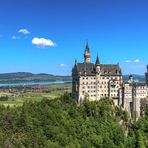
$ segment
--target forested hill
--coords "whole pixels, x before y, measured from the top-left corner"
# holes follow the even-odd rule
[[[28,148],[68,148],[144,148],[148,147],[148,111],[145,115],[145,117],[139,119],[135,124],[131,124],[130,120],[127,113],[121,109],[114,107],[112,100],[105,98],[97,102],[89,102],[87,101],[80,105],[77,105],[73,98],[69,94],[65,94],[65,95],[53,100],[47,100],[43,99],[41,102],[26,102],[23,106],[17,107],[8,107],[0,106],[0,146],[3,148],[9,147]]]
[[[36,74],[31,73],[27,72],[17,72],[15,73],[6,73],[0,74],[0,83],[9,83],[22,82],[35,81],[33,82],[46,81],[71,81],[72,79],[72,77],[70,76],[60,76],[49,74],[44,73]],[[145,81],[145,76],[143,75],[139,75],[133,74],[134,79],[141,81]],[[127,80],[129,76],[130,75],[123,75],[124,80]]]
[[[48,74],[42,73],[38,74],[34,74],[26,72],[18,72],[16,73],[6,73],[0,74],[0,83],[11,83],[20,82],[35,81],[33,82],[38,81],[71,81],[71,76],[59,76]]]

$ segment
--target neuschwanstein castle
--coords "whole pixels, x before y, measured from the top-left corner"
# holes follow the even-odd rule
[[[122,108],[126,110],[130,113],[131,117],[134,116],[133,113],[137,113],[137,117],[141,115],[143,111],[143,102],[148,102],[148,66],[147,69],[147,73],[145,74],[146,78],[146,82],[135,82],[133,79],[132,75],[130,75],[128,80],[124,81],[123,78],[121,69],[119,65],[120,64],[101,64],[98,56],[96,57],[96,61],[95,63],[91,63],[91,58],[90,49],[87,42],[84,53],[84,62],[80,63],[76,61],[74,66],[72,70],[72,93],[79,103],[83,102],[84,100],[88,99],[92,101],[101,99],[102,98],[108,97],[113,100],[115,105],[117,106],[121,106]]]

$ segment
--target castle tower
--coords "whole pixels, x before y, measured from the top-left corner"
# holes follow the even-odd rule
[[[100,71],[100,62],[98,56],[97,54],[97,56],[95,65],[96,69],[96,72],[99,73]]]
[[[134,80],[132,75],[130,73],[129,77],[128,82],[132,84]]]
[[[84,63],[90,63],[90,48],[89,50],[88,41],[86,44],[84,55]]]

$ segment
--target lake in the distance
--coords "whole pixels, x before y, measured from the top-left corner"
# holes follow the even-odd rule
[[[25,86],[38,85],[42,85],[55,84],[60,84],[69,83],[72,81],[56,81],[50,82],[52,81],[48,81],[44,82],[26,82],[12,83],[0,84],[0,88],[2,86]]]

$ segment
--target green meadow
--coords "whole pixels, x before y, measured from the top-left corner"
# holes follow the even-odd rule
[[[31,101],[32,102],[38,101],[36,102],[38,102],[42,100],[43,99],[48,99],[50,100],[62,95],[65,92],[71,92],[71,83],[67,83],[63,84],[52,84],[45,86],[51,91],[47,92],[32,92],[20,93],[16,93],[18,94],[12,93],[0,92],[0,96],[8,97],[7,98],[7,100],[0,100],[0,105],[9,106],[11,107],[20,106],[25,102]]]

